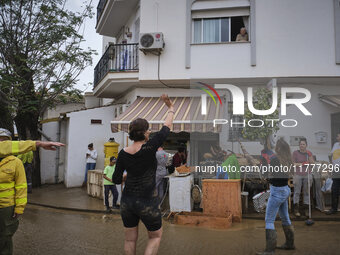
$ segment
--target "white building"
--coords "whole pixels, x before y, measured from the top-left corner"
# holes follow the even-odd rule
[[[296,128],[281,128],[277,136],[283,136],[295,150],[299,137],[307,137],[309,144],[309,148],[316,156],[318,160],[328,160],[328,155],[337,132],[340,132],[340,0],[332,0],[191,0],[100,0],[97,9],[97,21],[96,32],[103,36],[103,54],[94,71],[94,85],[92,101],[93,106],[104,105],[98,98],[112,98],[114,105],[65,113],[61,122],[61,141],[68,144],[60,157],[58,167],[49,171],[52,175],[43,177],[47,180],[55,179],[58,171],[59,181],[65,181],[67,187],[81,186],[83,179],[83,169],[85,165],[82,159],[88,144],[93,141],[99,155],[96,168],[103,168],[103,145],[110,137],[114,137],[121,148],[129,143],[126,132],[127,124],[135,117],[146,117],[155,131],[161,124],[164,110],[157,99],[163,92],[174,98],[178,111],[175,117],[174,131],[167,142],[168,149],[174,149],[181,143],[190,143],[190,159],[193,164],[197,163],[198,155],[208,151],[211,144],[219,144],[223,147],[239,153],[240,149],[233,136],[241,129],[224,125],[221,130],[211,130],[216,132],[192,132],[193,126],[204,131],[210,130],[200,119],[197,124],[187,123],[191,116],[190,112],[200,108],[195,100],[190,101],[190,97],[199,95],[192,88],[202,82],[213,86],[217,84],[234,84],[246,93],[248,87],[262,87],[275,78],[278,88],[287,87],[300,87],[308,89],[311,93],[311,100],[304,105],[313,115],[305,116],[296,106],[288,106],[287,115],[279,118],[295,119],[299,122]],[[153,38],[157,41],[164,36],[164,46],[159,56],[158,51],[144,53],[138,49],[153,41],[143,39],[143,45],[140,44],[140,36],[146,33],[159,33]],[[222,118],[240,120],[238,116],[233,116],[228,107],[233,100],[228,91],[217,90],[223,101],[218,113],[223,113]],[[259,142],[243,141],[250,154],[259,154]],[[242,26],[247,29],[249,40],[244,42],[236,42],[235,38]],[[91,120],[100,120],[102,124],[91,124]],[[215,113],[210,101],[208,111]],[[222,117],[218,114],[214,117]]]
[[[286,118],[299,120],[296,128],[281,128],[277,135],[282,136],[295,148],[298,137],[306,137],[309,142],[309,149],[321,160],[328,160],[328,155],[336,134],[340,129],[340,0],[334,0],[213,0],[139,0],[111,1],[100,0],[98,7],[96,32],[103,36],[103,56],[95,70],[94,95],[98,97],[113,98],[119,102],[130,105],[139,97],[157,97],[164,92],[175,97],[185,97],[190,96],[189,88],[199,82],[203,82],[213,86],[215,84],[234,84],[245,92],[247,87],[264,86],[275,77],[278,87],[298,87],[307,88],[311,93],[311,99],[305,106],[313,116],[305,116],[294,106],[289,107]],[[224,148],[231,148],[235,151],[240,151],[237,143],[231,143],[230,128],[225,125],[220,133],[198,134],[196,141],[195,134],[191,133],[190,142],[196,145],[214,143],[217,139]],[[140,34],[158,32],[163,33],[165,45],[160,55],[140,52]],[[235,39],[241,27],[246,27],[250,40],[245,42],[236,42]],[[251,154],[259,154],[258,142],[245,142],[246,147]],[[131,121],[131,116],[146,116],[142,110],[122,119],[126,122]],[[229,93],[218,91],[225,101],[226,106],[230,100]],[[226,109],[223,116],[228,119],[234,118]],[[113,113],[112,119],[118,117]],[[108,44],[114,41],[118,44]],[[154,106],[150,102],[148,107]]]
[[[117,143],[122,144],[128,139],[126,134],[122,132],[112,134],[110,131],[110,122],[115,111],[119,114],[125,110],[126,106],[119,104],[113,104],[112,100],[106,99],[101,100],[93,96],[92,93],[85,93],[85,103],[59,105],[52,109],[50,109],[44,114],[44,118],[41,122],[42,126],[43,139],[48,140],[59,141],[67,145],[54,153],[40,149],[41,161],[41,180],[42,184],[48,184],[64,182],[66,187],[74,187],[81,186],[84,180],[86,159],[85,158],[88,144],[93,143],[98,155],[96,169],[104,169],[104,145],[110,138],[114,138]]]

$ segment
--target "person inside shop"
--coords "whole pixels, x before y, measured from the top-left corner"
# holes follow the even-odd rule
[[[296,167],[296,171],[293,178],[294,190],[294,198],[293,196],[294,204],[294,213],[296,217],[301,217],[299,204],[300,198],[301,190],[303,187],[303,214],[307,216],[307,211],[309,207],[308,177],[309,175],[310,186],[312,182],[312,174],[308,175],[307,170],[307,165],[315,163],[312,153],[307,149],[307,138],[301,138],[299,142],[299,150],[294,151],[292,156],[293,162]]]
[[[94,148],[93,145],[93,143],[91,143],[88,145],[88,149],[86,153],[86,165],[85,176],[83,186],[85,186],[87,182],[87,177],[89,169],[90,170],[94,170],[96,168],[97,152]]]
[[[227,152],[223,150],[222,149],[219,145],[218,145],[215,144],[210,147],[211,155],[212,153],[213,157],[216,161],[220,161],[223,162],[223,161],[227,155]]]
[[[118,192],[115,184],[113,183],[111,178],[115,170],[116,159],[113,155],[110,159],[110,163],[109,165],[105,167],[103,174],[104,194],[106,210],[107,213],[110,213],[111,211],[109,204],[109,194],[111,190],[112,196],[112,208],[114,209],[118,209],[119,207],[117,206]]]
[[[248,41],[248,35],[247,31],[245,27],[243,27],[240,29],[240,33],[237,35],[236,40],[238,42],[244,42]]]
[[[331,191],[331,209],[325,213],[328,215],[335,214],[336,214],[338,210],[338,206],[340,191],[340,172],[338,171],[332,171],[332,179],[333,181]],[[338,169],[339,171],[340,167],[340,131],[337,135],[336,139],[337,141],[334,145],[331,152],[332,152],[332,160],[333,168],[334,170]]]
[[[288,206],[288,200],[291,191],[288,185],[289,172],[283,172],[285,171],[278,172],[272,171],[269,176],[270,190],[270,196],[267,203],[265,219],[265,225],[266,247],[264,251],[255,253],[265,255],[274,254],[276,248],[280,249],[291,250],[295,249],[294,240],[294,229],[289,217]],[[282,137],[276,142],[275,154],[270,161],[270,165],[274,167],[285,166],[289,168],[293,165],[290,148],[287,142],[286,143]],[[286,242],[282,245],[277,247],[277,235],[274,224],[276,219],[277,214],[279,214],[286,239]]]
[[[151,131],[147,120],[140,118],[133,120],[129,126],[129,138],[134,141],[131,145],[122,149],[118,155],[115,171],[112,177],[113,182],[117,184],[121,184],[123,179],[123,174],[126,169],[127,175],[125,185],[122,195],[120,206],[121,217],[125,228],[125,239],[124,246],[125,254],[136,254],[136,247],[138,236],[138,226],[140,219],[147,229],[149,238],[145,250],[145,254],[157,254],[162,235],[162,217],[159,205],[159,200],[157,195],[155,177],[156,177],[157,163],[156,152],[160,146],[164,143],[170,132],[172,125],[175,111],[173,104],[167,95],[163,94],[161,97],[168,109],[163,127],[149,140]]]
[[[187,158],[186,148],[183,146],[182,146],[178,148],[177,152],[173,157],[172,161],[172,165],[175,167],[180,167],[178,166],[184,165],[186,164]]]
[[[166,165],[168,161],[168,155],[164,150],[162,146],[160,147],[159,147],[156,153],[157,162],[156,181],[156,188],[160,202],[163,198],[164,194],[164,178],[166,175],[167,174]]]

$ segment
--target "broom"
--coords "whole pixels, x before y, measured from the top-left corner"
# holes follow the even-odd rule
[[[309,170],[308,172],[308,184],[309,200],[309,213],[308,218],[305,222],[306,225],[309,226],[313,225],[314,223],[314,222],[311,216],[311,206],[310,191],[310,185]]]

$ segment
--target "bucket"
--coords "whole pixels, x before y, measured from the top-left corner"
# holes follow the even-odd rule
[[[245,214],[247,213],[248,209],[248,199],[249,193],[244,191],[245,192],[241,192],[242,208],[242,213]]]

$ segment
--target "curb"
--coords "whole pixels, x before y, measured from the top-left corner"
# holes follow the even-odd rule
[[[91,213],[103,214],[107,214],[105,210],[98,210],[88,209],[72,208],[68,207],[56,206],[44,204],[33,202],[28,202],[27,204],[31,205],[40,206],[42,207],[56,209],[70,211],[82,212]],[[109,214],[120,214],[120,211],[116,209],[112,209],[111,213]]]
[[[68,207],[56,206],[44,204],[33,202],[28,202],[27,204],[49,208],[62,210],[79,212],[92,213],[103,214],[107,214],[105,210],[82,209],[78,208],[72,208]],[[328,218],[312,217],[313,221],[339,221],[340,223],[340,217],[330,217]],[[264,217],[260,217],[243,215],[242,216],[243,219],[260,220],[265,220],[265,218]],[[291,221],[303,221],[307,220],[307,218],[291,218]],[[109,214],[114,214],[119,215],[120,211],[116,209],[112,209],[111,213]],[[279,218],[278,216],[277,221]]]

